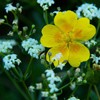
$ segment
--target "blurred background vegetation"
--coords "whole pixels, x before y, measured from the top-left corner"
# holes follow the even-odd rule
[[[19,14],[19,26],[20,30],[21,30],[23,26],[28,26],[30,30],[32,24],[35,24],[36,28],[36,32],[32,37],[38,40],[40,39],[41,35],[41,29],[45,24],[45,22],[43,18],[43,11],[41,7],[36,2],[36,0],[0,0],[0,18],[4,18],[4,15],[6,15],[5,11],[4,7],[5,9],[6,4],[11,3],[13,3],[13,5],[16,5],[16,3],[20,3],[20,4],[23,8],[22,14]],[[12,83],[1,68],[0,66],[0,100],[23,100],[25,99],[21,96]],[[61,7],[61,10],[64,11],[70,9],[68,10],[73,10],[73,11],[77,9],[77,7],[81,5],[81,4],[86,2],[95,4],[98,7],[100,7],[100,0],[55,0],[55,4],[47,11],[50,12],[57,10],[57,7]],[[31,77],[32,84],[39,82],[39,77],[44,70],[45,69],[42,65],[41,66],[39,61],[35,60],[34,63],[36,64],[32,64],[33,75]],[[10,31],[10,28],[4,25],[0,25],[0,38],[7,38],[6,34]],[[81,91],[77,93],[79,94],[81,99],[84,100],[84,97],[87,92],[87,87],[89,86],[82,86],[79,91]],[[21,60],[28,63],[30,58],[29,55],[26,60],[26,55],[24,54],[22,55],[21,56]],[[13,19],[13,15],[10,13],[7,14],[9,21],[12,21]],[[24,71],[27,65],[26,66],[23,62],[22,65],[22,69],[24,73]],[[69,94],[65,89],[63,95],[64,96],[65,96]],[[29,87],[30,80],[27,80],[26,82]],[[18,53],[20,54],[19,50],[16,47],[16,53]],[[94,24],[97,25],[96,23],[97,23],[95,19],[94,21]],[[93,96],[95,98],[92,100],[97,100],[97,98]],[[53,19],[49,19],[49,23],[51,20]],[[0,62],[1,64],[1,60]],[[83,94],[85,95],[82,95]]]

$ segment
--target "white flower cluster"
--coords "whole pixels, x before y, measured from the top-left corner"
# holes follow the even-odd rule
[[[67,100],[79,100],[81,99],[77,99],[76,97],[71,97]]]
[[[0,52],[3,53],[9,53],[13,47],[14,46],[17,44],[15,40],[0,40]]]
[[[3,58],[4,66],[5,69],[8,70],[11,68],[14,68],[16,63],[18,66],[21,62],[21,60],[17,58],[17,55],[15,54],[10,54],[8,55]]]
[[[45,73],[46,71],[46,75],[47,79],[49,82],[50,93],[53,93],[58,91],[58,87],[57,89],[55,82],[61,82],[61,78],[59,76],[55,76],[55,74],[53,70],[46,70]]]
[[[40,44],[38,44],[38,41],[34,39],[30,38],[29,39],[22,41],[22,46],[25,50],[26,52],[27,50],[28,54],[31,54],[29,55],[37,59],[39,58],[39,54],[46,49]]]
[[[91,41],[87,41],[84,43],[88,46],[87,47],[91,48],[89,47],[94,46],[98,43],[94,40],[89,40]]]
[[[22,6],[19,7],[19,4],[18,7],[13,6],[11,2],[10,4],[7,4],[5,8],[6,12],[7,13],[11,11],[14,11],[19,10],[17,11],[22,12]]]
[[[84,17],[86,17],[92,20],[92,19],[96,17],[99,18],[100,18],[100,9],[99,9],[93,4],[86,3],[84,4],[83,4],[79,7],[78,8],[76,11],[77,14],[79,18]]]
[[[98,57],[94,54],[91,54],[91,58],[92,58],[94,63],[98,64],[100,60],[100,57]]]
[[[37,3],[41,4],[39,5],[44,9],[42,10],[47,10],[53,3],[54,5],[54,0],[37,0]]]

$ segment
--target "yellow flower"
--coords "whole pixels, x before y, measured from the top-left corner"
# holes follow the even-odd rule
[[[43,46],[50,48],[48,52],[51,52],[52,56],[51,54],[50,59],[47,53],[46,58],[49,63],[51,59],[52,62],[52,58],[57,54],[61,53],[62,55],[60,59],[59,58],[59,63],[61,63],[65,61],[66,60],[68,61],[70,65],[74,67],[78,67],[79,66],[81,62],[86,61],[88,60],[90,56],[90,53],[89,50],[81,43],[90,39],[94,36],[96,32],[96,28],[92,25],[90,24],[90,20],[87,18],[82,18],[78,19],[76,14],[70,10],[65,12],[60,12],[55,16],[54,21],[54,25],[49,24],[43,27],[42,31],[42,35],[41,40],[40,40]],[[58,62],[57,61],[53,61],[54,65],[57,66],[58,64]]]

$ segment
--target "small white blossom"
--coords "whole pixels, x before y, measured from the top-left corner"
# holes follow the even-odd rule
[[[60,60],[61,56],[62,58],[62,53],[59,53],[55,55],[52,59],[52,61],[59,60]]]
[[[60,77],[56,76],[57,77],[53,76],[50,76],[52,77],[48,77],[47,80],[51,83],[49,84],[54,84],[54,82],[61,82],[61,81]]]
[[[4,19],[0,19],[0,24],[4,23],[5,20]]]
[[[37,59],[39,58],[39,54],[46,49],[40,44],[38,44],[38,41],[34,39],[30,38],[29,39],[22,41],[22,46],[25,50],[26,51],[27,51],[29,55]]]
[[[93,46],[97,44],[98,43],[94,40],[89,40],[91,41],[87,41],[84,43],[88,46],[86,47],[91,47],[93,44]]]
[[[7,14],[9,11],[15,11],[17,8],[13,6],[12,6],[11,2],[10,4],[7,4],[5,8]]]
[[[13,36],[14,32],[13,34],[13,31],[8,31],[10,32],[6,35],[11,36]]]
[[[29,90],[30,92],[34,92],[35,87],[33,86],[29,86]]]
[[[80,76],[77,78],[77,82],[82,82],[83,78],[84,77]]]
[[[42,83],[37,83],[36,86],[37,91],[38,90],[42,89]]]
[[[51,5],[55,3],[54,0],[37,0],[37,3],[41,4],[39,5],[44,9],[42,10],[47,10]]]
[[[55,76],[55,74],[53,70],[47,70],[45,71],[46,73],[46,77],[50,77],[53,76],[51,77]]]
[[[8,70],[11,68],[14,68],[16,63],[18,66],[21,62],[21,60],[17,58],[17,55],[15,54],[10,54],[8,55],[3,58],[4,66],[5,69]]]
[[[62,69],[60,70],[62,70],[65,65],[64,63],[58,63],[60,64],[55,67]]]
[[[14,40],[0,40],[0,52],[3,53],[8,53],[12,50],[13,46],[17,45],[16,44],[16,41]]]
[[[98,11],[97,7],[93,4],[86,3],[84,4],[83,4],[79,7],[78,8],[76,11],[77,14],[79,18],[84,17],[88,17],[86,18],[93,19],[95,17],[97,17],[97,11]]]
[[[18,24],[18,19],[14,19],[12,23],[13,24]]]
[[[49,84],[50,92],[51,93],[57,92],[58,90],[58,89],[55,84]]]
[[[94,54],[91,54],[91,58],[93,59],[93,63],[94,61],[97,65],[99,63],[100,59],[100,57],[98,57]]]
[[[58,100],[57,97],[56,93],[55,95],[54,93],[53,95],[49,97],[53,100]]]
[[[18,10],[21,14],[22,11],[22,8],[24,7],[20,6],[18,9]]]
[[[55,82],[62,82],[61,78],[58,76],[55,77]]]
[[[47,91],[43,91],[41,92],[42,96],[43,97],[48,97],[49,92]]]
[[[80,68],[76,68],[75,72],[75,76],[78,76],[80,72]]]
[[[74,81],[72,84],[71,82],[70,89],[73,90],[74,90],[76,86],[76,83]]]
[[[81,100],[75,97],[71,97],[67,99],[70,100]]]

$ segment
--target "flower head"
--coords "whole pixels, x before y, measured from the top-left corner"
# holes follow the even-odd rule
[[[54,0],[37,0],[37,3],[41,4],[39,5],[44,9],[42,10],[47,10],[53,3],[54,5]]]
[[[6,12],[8,13],[10,11],[15,11],[17,8],[13,6],[12,6],[11,2],[10,4],[7,4],[5,8]]]
[[[3,58],[4,66],[5,69],[8,70],[11,68],[14,68],[16,63],[18,66],[21,62],[21,60],[17,58],[17,55],[15,54],[10,54],[8,55]]]
[[[92,4],[86,3],[84,4],[83,4],[79,7],[78,8],[76,12],[79,18],[82,17],[86,17],[90,19],[94,19],[92,18],[97,17],[98,10],[96,6]]]
[[[65,61],[66,60],[68,61],[70,65],[74,67],[78,67],[79,66],[81,62],[86,61],[89,59],[90,55],[88,48],[85,47],[81,42],[82,42],[86,41],[90,39],[95,35],[96,31],[95,27],[94,26],[90,24],[90,22],[88,18],[82,18],[78,19],[76,14],[74,12],[70,11],[65,11],[67,12],[61,12],[57,13],[57,14],[54,19],[54,25],[49,24],[43,27],[42,32],[41,42],[43,46],[50,48],[48,52],[51,52],[52,55],[50,56],[49,57],[47,52],[46,58],[48,62],[52,61],[52,59],[56,54],[61,53],[62,55],[59,60],[59,64],[61,61],[61,63]],[[56,66],[58,65],[58,61],[53,61],[54,65]]]
[[[15,46],[17,44],[15,40],[0,40],[0,52],[3,53],[7,53],[11,52],[12,48],[13,50],[13,46]]]
[[[22,47],[26,50],[24,51],[28,51],[28,54],[33,57],[37,59],[38,59],[41,52],[45,50],[45,48],[40,44],[38,44],[38,41],[34,39],[30,38],[29,39],[22,41]]]

